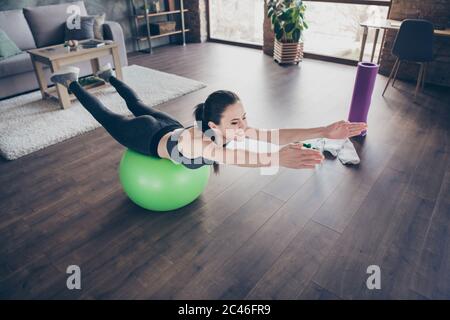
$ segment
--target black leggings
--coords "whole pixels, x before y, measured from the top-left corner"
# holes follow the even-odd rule
[[[113,112],[108,109],[101,103],[99,99],[89,93],[77,82],[71,82],[69,88],[81,103],[106,130],[112,137],[124,146],[137,152],[151,156],[158,157],[157,148],[160,140],[165,134],[183,126],[176,119],[165,113],[154,109],[144,104],[133,90],[121,81],[114,77],[109,78],[110,84],[115,87],[120,96],[125,100],[128,108],[135,117],[131,118]]]

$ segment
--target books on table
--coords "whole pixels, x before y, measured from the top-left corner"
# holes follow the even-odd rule
[[[100,40],[90,39],[91,40],[84,41],[81,43],[80,43],[82,47],[86,49],[93,48],[97,48],[105,45],[105,42]]]

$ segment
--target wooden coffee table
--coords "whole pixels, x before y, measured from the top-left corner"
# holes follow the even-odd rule
[[[43,69],[45,65],[49,66],[52,72],[55,72],[62,67],[75,64],[84,61],[90,60],[93,73],[97,72],[100,67],[99,58],[105,56],[111,55],[113,59],[117,79],[123,79],[117,44],[113,42],[97,48],[82,48],[83,41],[80,41],[78,49],[70,50],[62,44],[53,46],[29,50],[27,51],[30,55],[43,99],[49,98],[54,98],[58,99],[60,104],[63,109],[67,108],[71,105],[71,101],[77,98],[73,95],[63,86],[57,83],[55,87],[49,88]],[[99,86],[87,86],[88,89]]]

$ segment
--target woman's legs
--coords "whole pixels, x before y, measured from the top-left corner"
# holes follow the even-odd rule
[[[79,82],[73,81],[68,87],[71,91],[78,99],[83,106],[87,109],[96,120],[106,128],[109,127],[116,127],[121,125],[125,121],[126,117],[115,113],[106,108],[101,102],[98,98],[92,95],[81,86]]]
[[[170,121],[164,121],[148,114],[140,115],[131,119],[125,116],[112,112],[103,105],[100,100],[85,90],[77,81],[79,70],[78,68],[66,68],[52,75],[51,80],[55,83],[61,84],[69,88],[87,110],[110,134],[113,138],[126,147],[133,150],[144,154],[158,157],[157,147],[160,138],[164,134],[182,126],[175,120],[169,117]],[[127,90],[121,90],[123,94],[130,94],[128,98],[133,99],[131,89]],[[122,83],[118,81],[119,89]],[[152,114],[155,114],[152,109]]]
[[[119,94],[125,101],[129,109],[135,116],[148,115],[152,116],[156,118],[179,122],[169,115],[163,112],[159,111],[144,104],[142,100],[138,96],[135,91],[126,84],[113,76],[110,76],[108,80],[111,85],[116,89]]]
[[[116,90],[119,94],[125,101],[129,110],[133,113],[136,117],[144,115],[149,115],[160,119],[167,120],[171,122],[175,122],[178,124],[180,123],[175,119],[169,115],[163,112],[159,111],[144,104],[135,91],[122,81],[114,77],[114,75],[111,64],[107,64],[102,66],[100,70],[96,75],[101,78],[105,81],[110,83]]]
[[[155,131],[160,129],[160,123],[153,117],[146,115],[130,119],[124,116],[112,112],[103,105],[99,100],[84,89],[78,82],[74,81],[69,86],[70,89],[78,99],[80,102],[91,114],[107,131],[113,138],[123,145],[128,148],[147,155],[157,156],[157,154],[152,154],[150,147],[150,140]]]

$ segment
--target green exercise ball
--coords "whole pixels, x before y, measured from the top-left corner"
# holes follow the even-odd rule
[[[131,200],[139,206],[152,211],[168,211],[177,209],[190,203],[196,199],[203,191],[207,185],[210,173],[210,166],[204,166],[197,169],[189,169],[181,164],[177,164],[167,159],[161,159],[152,157],[135,152],[131,150],[127,150],[123,155],[120,163],[119,170],[120,181],[125,192]]]

